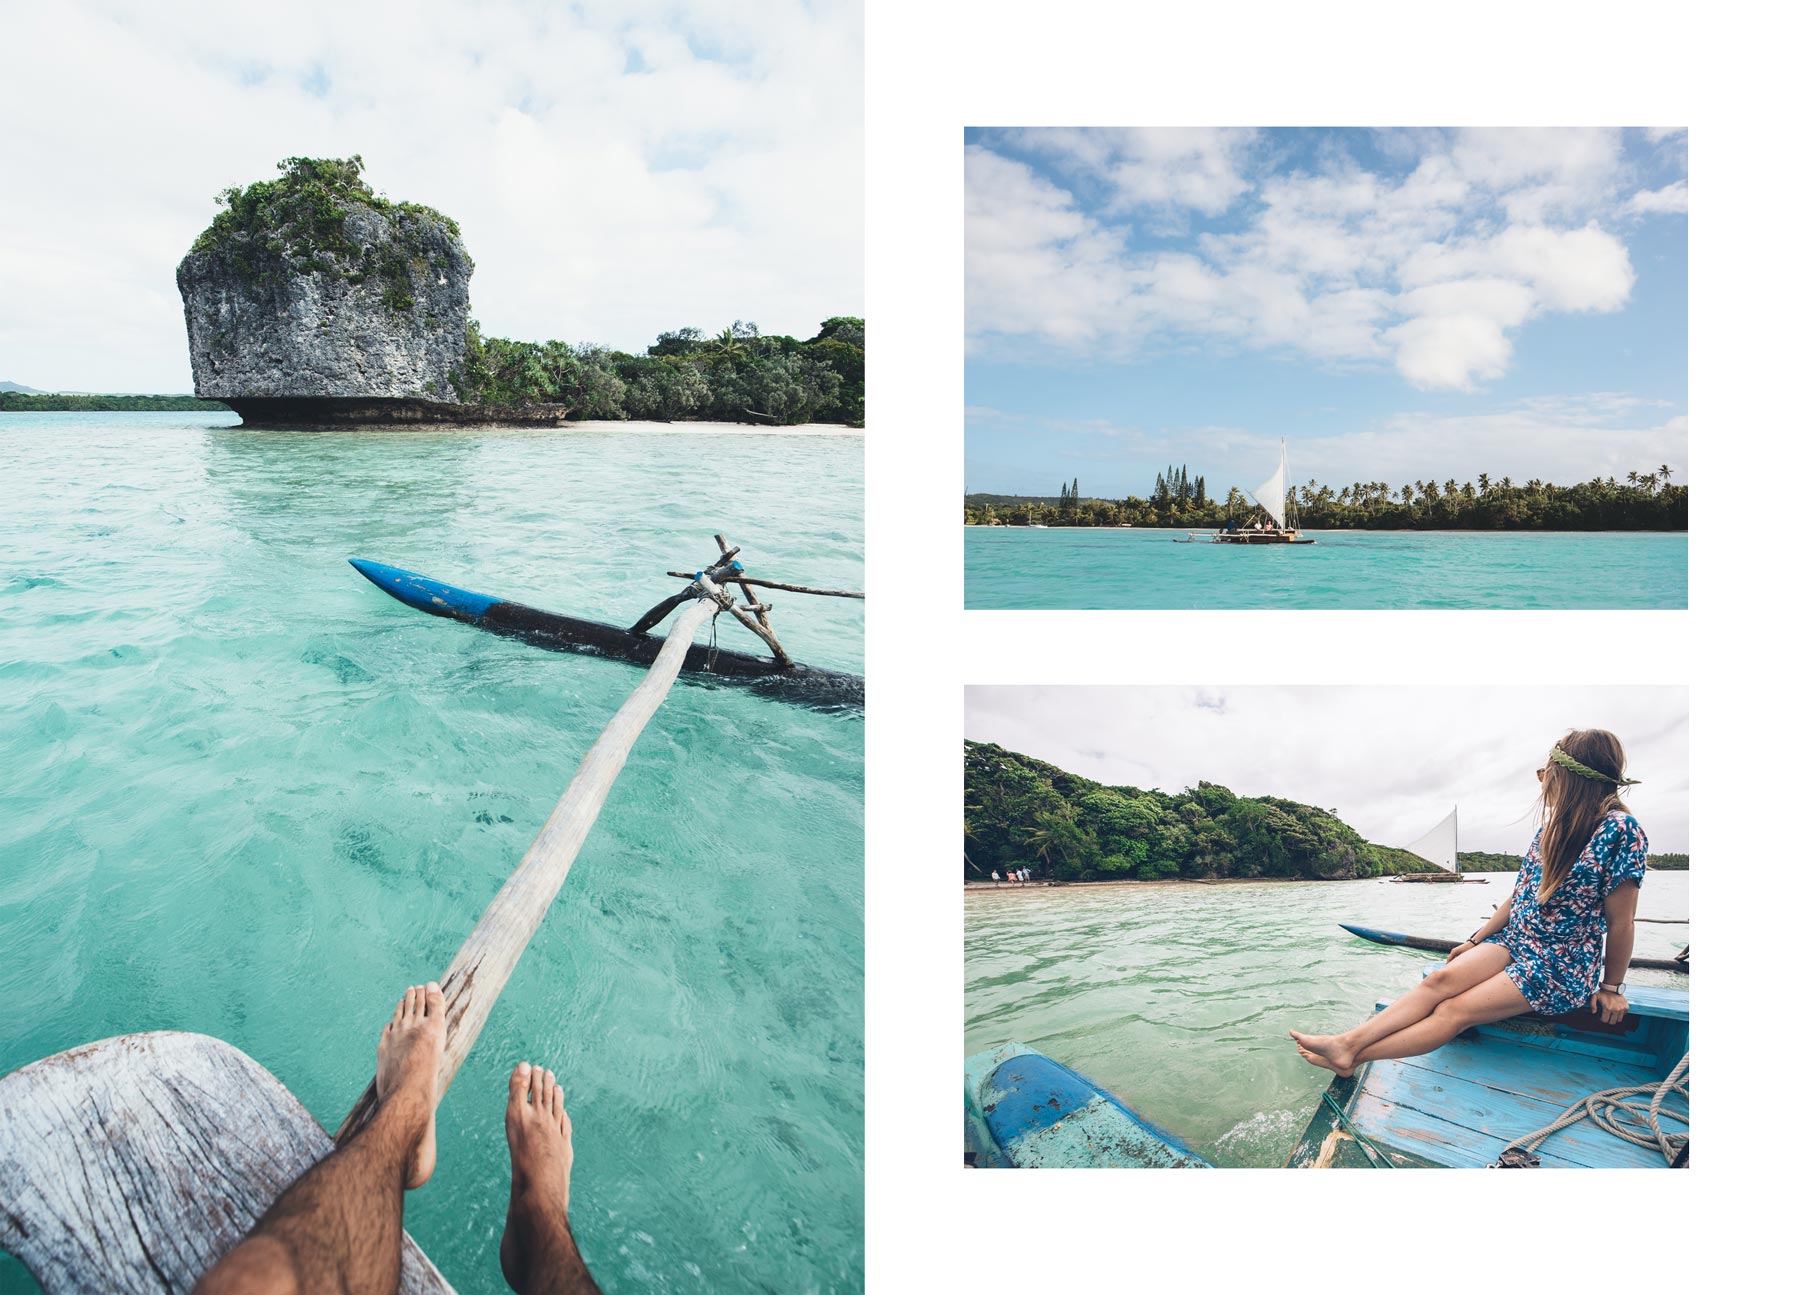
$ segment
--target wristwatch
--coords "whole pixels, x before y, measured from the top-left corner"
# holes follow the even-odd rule
[[[1603,991],[1623,995],[1624,981],[1619,983],[1610,985],[1605,983],[1599,984],[1599,989]]]

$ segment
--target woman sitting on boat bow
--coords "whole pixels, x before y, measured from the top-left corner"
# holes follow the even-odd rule
[[[1622,1020],[1628,1007],[1622,985],[1632,952],[1635,910],[1647,854],[1646,834],[1620,801],[1620,789],[1637,781],[1623,777],[1624,751],[1617,736],[1602,730],[1573,731],[1555,744],[1537,775],[1541,785],[1540,824],[1508,900],[1422,982],[1361,1025],[1335,1036],[1289,1032],[1305,1060],[1346,1077],[1363,1062],[1424,1054],[1439,1048],[1468,1028],[1534,1011],[1550,1017],[1585,1006],[1608,1025]]]

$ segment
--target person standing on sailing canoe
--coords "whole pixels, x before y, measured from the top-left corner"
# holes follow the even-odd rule
[[[1623,983],[1633,947],[1635,911],[1647,856],[1647,836],[1620,800],[1621,789],[1638,781],[1624,777],[1624,752],[1618,737],[1603,730],[1572,731],[1553,746],[1537,776],[1540,782],[1540,825],[1519,870],[1512,895],[1424,980],[1360,1026],[1335,1036],[1289,1032],[1304,1060],[1345,1077],[1367,1061],[1421,1055],[1442,1046],[1467,1028],[1529,1012],[1558,1016],[1584,1006],[1608,1025],[1623,1019],[1628,1006]]]

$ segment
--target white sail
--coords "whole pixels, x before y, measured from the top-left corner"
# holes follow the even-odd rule
[[[1278,528],[1286,528],[1285,505],[1289,488],[1287,459],[1284,439],[1281,444],[1280,463],[1273,477],[1251,491],[1253,499],[1267,511],[1274,520]]]
[[[1458,827],[1457,810],[1453,807],[1449,815],[1418,840],[1404,847],[1408,851],[1447,871],[1458,872]]]

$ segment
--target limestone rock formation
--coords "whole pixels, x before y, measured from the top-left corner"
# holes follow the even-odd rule
[[[554,421],[556,411],[535,411],[523,418],[457,403],[453,375],[465,356],[472,265],[454,222],[430,208],[379,198],[361,178],[361,157],[340,160],[287,158],[280,179],[227,190],[219,199],[223,209],[178,266],[177,282],[183,297],[196,394],[228,402],[249,423],[348,423],[443,421]]]

